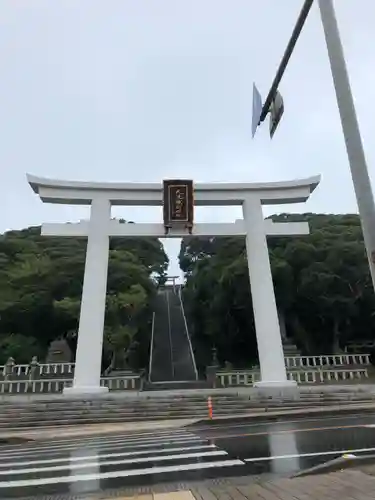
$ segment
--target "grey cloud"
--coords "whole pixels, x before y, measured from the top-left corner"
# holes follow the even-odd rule
[[[0,132],[3,144],[0,150],[2,211],[0,218],[1,230],[54,220],[78,219],[88,215],[84,208],[42,205],[26,184],[25,171],[57,178],[104,180],[157,181],[167,177],[189,177],[199,181],[264,181],[323,174],[322,183],[307,206],[276,207],[272,210],[355,211],[356,207],[318,10],[315,4],[281,85],[286,105],[285,115],[273,142],[269,140],[267,123],[260,128],[254,141],[250,139],[252,87],[254,79],[264,95],[266,94],[303,0],[236,0],[232,2],[221,0],[136,0],[84,0],[67,2],[63,0],[31,0],[27,2],[3,0],[0,6],[0,58],[2,65],[0,84]],[[375,2],[336,0],[336,6],[371,175],[374,175],[375,150],[373,140],[374,35]],[[238,209],[198,211],[201,220],[231,220],[238,216]],[[131,211],[123,209],[127,219],[157,220],[161,212],[149,209]],[[177,242],[171,242],[168,247],[175,256]]]

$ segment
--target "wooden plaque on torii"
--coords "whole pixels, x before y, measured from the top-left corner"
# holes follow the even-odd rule
[[[176,228],[180,229],[183,228],[188,230],[191,235],[194,221],[194,188],[192,180],[163,180],[163,209],[165,233],[167,235],[170,229]]]

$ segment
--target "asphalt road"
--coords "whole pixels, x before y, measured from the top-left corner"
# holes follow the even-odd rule
[[[311,418],[293,421],[252,424],[245,422],[233,425],[213,425],[208,428],[195,429],[196,433],[205,438],[222,449],[225,449],[232,458],[238,458],[246,463],[246,474],[253,474],[272,473],[277,475],[292,474],[339,457],[347,452],[357,455],[375,455],[375,413],[363,416],[356,415],[341,417]]]
[[[67,494],[77,495],[116,488],[145,487],[167,482],[178,483],[228,476],[242,476],[269,473],[280,475],[289,474],[338,457],[344,453],[365,454],[375,454],[375,414],[361,417],[354,415],[341,418],[318,418],[276,423],[251,424],[247,421],[234,424],[224,423],[207,426],[149,432],[110,434],[63,439],[0,447],[0,499],[17,498],[35,495]]]

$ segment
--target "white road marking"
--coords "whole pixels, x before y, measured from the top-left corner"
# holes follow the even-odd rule
[[[76,447],[77,445],[82,446],[82,442],[87,446],[93,446],[97,447],[104,443],[104,444],[113,442],[123,442],[131,444],[138,442],[152,442],[159,439],[161,440],[167,438],[193,438],[197,436],[190,433],[180,432],[160,436],[156,434],[144,438],[138,437],[134,438],[120,435],[112,436],[108,436],[105,438],[96,440],[92,439],[86,439],[82,438],[79,440],[73,442],[69,442],[64,440],[52,443],[49,440],[41,443],[35,443],[35,445],[24,445],[21,449],[18,445],[17,448],[10,447],[1,449],[1,455],[9,453],[13,451],[18,452],[25,450],[40,450],[49,449],[72,448]]]
[[[86,446],[84,440],[79,444],[72,446],[73,445],[55,447],[31,448],[27,448],[24,450],[18,449],[15,451],[10,450],[5,453],[0,453],[0,460],[9,459],[9,457],[16,457],[18,456],[23,457],[27,455],[35,455],[36,453],[53,454],[63,453],[75,450],[79,448],[92,449],[100,450],[116,448],[135,448],[160,445],[188,443],[194,443],[207,441],[196,436],[194,437],[175,437],[162,439],[146,440],[144,441],[140,440],[135,443],[124,440],[109,441],[96,446],[93,442]]]
[[[297,454],[284,455],[265,457],[254,457],[243,460],[246,462],[271,461],[281,459],[310,457],[321,456],[338,455],[359,453],[375,451],[375,448],[361,448],[363,449],[341,450],[334,450],[330,451],[309,453]]]
[[[161,449],[156,449],[128,452],[114,453],[100,454],[99,459],[115,457],[120,457],[144,455],[156,453],[183,452],[193,450],[198,450],[217,449],[215,445],[212,444],[208,445],[201,445]],[[65,462],[76,462],[88,460],[92,460],[93,455],[87,455],[85,456],[71,457],[67,456],[63,458],[48,459],[25,461],[19,461],[3,463],[0,463],[0,468],[8,467],[26,466],[40,464],[49,464]]]
[[[149,430],[134,432],[128,430],[122,431],[119,429],[112,432],[98,433],[82,434],[68,435],[65,437],[59,437],[55,434],[51,439],[47,436],[41,439],[41,441],[37,440],[36,442],[47,442],[53,444],[59,444],[63,442],[72,442],[70,443],[78,442],[84,439],[88,441],[120,437],[124,438],[141,437],[150,437],[166,435],[181,434],[181,433],[193,435],[193,432],[182,427],[169,428],[171,429],[163,428],[160,430],[151,431]],[[38,434],[38,429],[30,432],[32,436],[34,433]],[[17,445],[8,445],[11,446],[24,446],[24,444],[19,444]],[[29,434],[27,430],[21,433]],[[41,432],[45,429],[42,427]],[[59,427],[63,429],[65,426]]]
[[[349,415],[331,416],[326,418],[324,417],[315,417],[293,420],[286,420],[283,422],[277,422],[278,427],[280,425],[290,426],[290,424],[297,424],[313,422],[319,422],[319,423],[332,421],[339,420],[358,420],[358,418],[368,420],[369,418],[374,419],[374,416],[370,415],[364,415],[357,414],[353,415]],[[269,427],[273,425],[273,422],[264,422],[252,423],[248,423],[236,424],[231,424],[226,427],[226,429],[236,428],[259,427]],[[222,428],[222,424],[218,424],[210,426],[210,429],[214,430]],[[360,424],[359,425],[355,425],[352,427],[366,427],[366,424]],[[200,426],[196,426],[193,430],[198,430]],[[374,415],[375,413],[375,405],[374,407]],[[202,428],[206,429],[205,427]]]
[[[182,428],[173,428],[170,430],[164,430],[153,432],[124,432],[124,433],[117,431],[117,432],[102,434],[92,434],[81,436],[74,436],[56,439],[49,439],[48,441],[48,445],[70,444],[81,443],[83,438],[85,442],[98,441],[104,441],[110,439],[114,439],[118,438],[125,439],[141,438],[146,439],[150,437],[176,436],[182,435],[191,436],[195,434]],[[47,437],[41,443],[39,440],[38,444],[47,443]],[[24,443],[19,445],[12,445],[15,446],[24,446]]]
[[[146,456],[146,457],[117,460],[112,460],[104,462],[94,461],[95,457],[91,457],[91,461],[83,463],[77,463],[46,467],[22,469],[15,469],[4,471],[0,471],[0,475],[35,474],[33,473],[48,472],[61,471],[66,469],[71,470],[79,468],[90,468],[98,466],[101,467],[115,465],[125,465],[139,463],[162,461],[179,460],[212,456],[218,456],[227,455],[227,452],[222,450],[216,450],[214,451],[170,455],[163,455],[150,457]]]
[[[0,483],[0,489],[5,488],[36,486],[63,483],[73,483],[79,481],[93,481],[102,479],[121,478],[139,476],[152,474],[153,475],[158,474],[197,470],[231,466],[244,465],[244,461],[238,460],[226,460],[214,462],[207,462],[179,465],[174,466],[156,467],[134,470],[123,470],[104,473],[71,476],[55,477],[42,478],[26,480],[9,481]]]

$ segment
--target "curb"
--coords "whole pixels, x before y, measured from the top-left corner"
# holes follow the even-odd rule
[[[325,416],[325,417],[356,414],[356,412],[360,412],[361,415],[375,413],[375,404],[370,406],[352,406],[341,408],[337,407],[325,408],[310,408],[298,410],[282,411],[274,412],[266,410],[262,413],[245,415],[246,416],[226,417],[219,417],[211,419],[203,419],[191,424],[189,424],[184,428],[210,427],[214,425],[237,424],[260,422],[272,422],[281,420],[283,421],[292,419],[303,419],[312,416]]]
[[[33,441],[33,440],[21,437],[13,436],[12,436],[8,438],[0,438],[0,449],[1,447],[1,446],[18,445],[28,443]]]
[[[301,471],[290,477],[293,478],[304,477],[312,475],[325,474],[336,472],[342,470],[375,463],[375,455],[368,455],[364,456],[343,456],[313,467]]]

